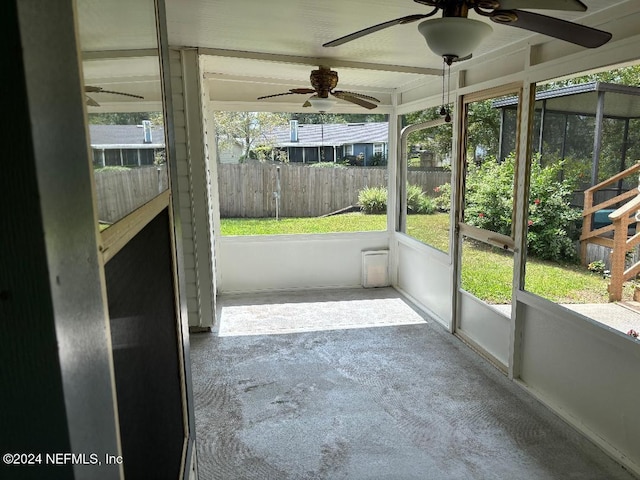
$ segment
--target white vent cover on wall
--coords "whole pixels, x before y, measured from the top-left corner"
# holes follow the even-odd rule
[[[388,250],[377,250],[373,251],[362,251],[362,286],[366,288],[381,287],[389,286],[388,259],[389,254]]]

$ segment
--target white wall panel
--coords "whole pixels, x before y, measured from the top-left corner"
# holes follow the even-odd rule
[[[432,314],[436,320],[448,329],[452,318],[452,294],[450,278],[452,274],[452,268],[448,256],[410,238],[399,238],[397,244],[398,266],[398,279],[397,288],[407,295],[422,308]],[[396,237],[404,237],[398,233]]]
[[[476,298],[467,292],[461,291],[459,298],[459,312],[460,316],[458,330],[506,367],[508,366],[509,354],[510,319],[497,311],[496,309]]]
[[[635,471],[640,473],[640,416],[638,410],[640,395],[639,369],[640,365],[640,346],[622,333],[597,324],[575,313],[535,297],[536,305],[523,305],[523,324],[521,380],[542,400],[582,431],[586,433],[603,448]],[[526,299],[532,295],[520,294]]]
[[[266,291],[339,287],[356,287],[361,285],[362,250],[378,249],[388,249],[388,232],[366,232],[358,233],[232,237],[221,237],[216,245],[220,248],[217,253],[217,266],[220,277],[218,288],[220,293]]]

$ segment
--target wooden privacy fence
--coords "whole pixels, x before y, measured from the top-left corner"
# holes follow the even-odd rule
[[[168,182],[166,164],[159,168],[153,166],[149,167],[133,168],[125,170],[107,170],[95,172],[96,192],[99,220],[108,223],[112,223],[117,221],[149,201],[168,188]]]
[[[284,217],[310,217],[324,215],[357,204],[359,191],[366,187],[387,186],[388,173],[386,167],[317,168],[294,164],[280,164],[244,163],[242,164],[218,164],[220,214],[222,218],[245,217],[251,218],[274,217],[276,210],[275,193],[277,189],[277,168],[280,168],[280,195],[279,216]],[[450,172],[412,171],[408,175],[409,183],[421,185],[426,194],[435,195],[434,188],[450,181]]]

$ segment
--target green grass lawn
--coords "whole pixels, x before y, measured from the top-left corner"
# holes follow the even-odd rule
[[[386,215],[366,215],[356,212],[324,217],[298,218],[282,218],[278,220],[271,218],[230,218],[221,220],[221,232],[223,236],[230,235],[265,235],[288,234],[301,234],[370,231],[381,231],[386,230]]]
[[[607,286],[609,281],[579,265],[564,265],[531,258],[527,261],[525,283],[528,291],[558,303],[602,303],[608,301]],[[316,218],[284,218],[277,221],[271,218],[263,219],[221,219],[221,235],[261,235],[373,231],[386,230],[386,215],[365,215],[361,213],[349,213],[347,214]],[[464,289],[491,304],[511,303],[511,296],[513,264],[511,255],[490,247],[481,246],[469,241],[464,241],[463,249],[462,285]],[[407,233],[422,242],[448,253],[449,242],[449,214],[435,214],[433,215],[410,215],[407,220]]]

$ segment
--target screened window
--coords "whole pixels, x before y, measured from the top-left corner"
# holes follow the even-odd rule
[[[383,146],[388,140],[388,123],[384,121],[349,123],[343,118],[336,118],[334,122],[318,116],[296,120],[291,117],[305,115],[265,112],[215,112],[216,127],[221,235],[260,235],[306,233],[323,233],[386,230],[387,190],[388,176],[385,158],[371,158],[376,145]],[[240,157],[232,154],[238,147],[237,142],[231,142],[233,125],[252,125],[243,137],[248,140]],[[353,157],[354,144],[358,145],[358,155]]]
[[[636,293],[640,238],[634,236],[638,230],[636,223],[639,167],[636,162],[640,153],[637,128],[640,124],[639,88],[632,86],[614,85],[606,82],[612,79],[624,80],[634,67],[565,80],[559,80],[537,87],[532,145],[534,154],[530,171],[530,189],[527,226],[528,253],[525,274],[525,290],[625,333],[631,330],[640,331],[640,314],[620,305],[638,298]],[[571,102],[572,108],[566,108],[567,102]]]
[[[515,126],[511,129],[503,128],[502,123],[509,118],[516,118],[519,95],[515,92],[508,95],[488,98],[480,94],[465,100],[464,109],[466,120],[461,183],[462,197],[462,207],[458,224],[462,237],[461,266],[461,288],[488,304],[511,304],[513,275],[513,231],[515,183],[517,167],[516,157],[517,133]],[[513,107],[509,114],[499,107],[506,102],[512,103]]]
[[[403,156],[400,163],[401,188],[399,193],[400,215],[400,231],[419,241],[446,253],[449,253],[451,196],[451,168],[452,128],[450,123],[445,123],[436,110],[425,110],[404,115],[401,119],[403,127],[400,141],[403,151]]]

